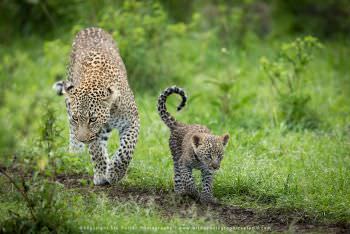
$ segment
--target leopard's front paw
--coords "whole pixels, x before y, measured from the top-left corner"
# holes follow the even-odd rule
[[[109,184],[116,184],[118,181],[118,177],[116,173],[111,170],[107,170],[106,176],[106,180],[107,180]]]
[[[216,198],[211,194],[207,193],[202,193],[200,196],[200,202],[203,204],[218,204],[218,202]]]
[[[179,195],[184,195],[185,193],[185,192],[184,188],[183,188],[179,186],[175,186],[174,188],[174,192]]]
[[[109,184],[109,183],[105,176],[101,174],[94,174],[94,178],[93,179],[94,185],[105,185]]]

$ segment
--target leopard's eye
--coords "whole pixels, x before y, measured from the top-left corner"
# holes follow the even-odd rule
[[[90,123],[96,122],[97,118],[95,117],[91,117],[89,120]]]
[[[78,121],[78,117],[75,115],[72,116],[73,120],[77,122]]]

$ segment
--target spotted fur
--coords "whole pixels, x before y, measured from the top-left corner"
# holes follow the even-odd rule
[[[207,127],[200,125],[190,125],[179,122],[167,111],[166,104],[167,97],[174,93],[178,94],[182,97],[182,101],[178,108],[179,111],[185,106],[187,99],[184,91],[180,88],[173,86],[163,91],[158,100],[158,111],[162,120],[170,129],[170,135],[169,144],[173,159],[174,165],[174,189],[176,193],[189,195],[197,199],[204,203],[210,203],[215,202],[212,191],[212,182],[214,172],[219,169],[221,161],[223,158],[224,151],[229,139],[229,135],[227,134],[220,136],[213,135]],[[196,189],[194,180],[192,174],[193,169],[200,169],[202,176],[202,191],[200,192]]]
[[[94,167],[94,184],[98,185],[117,182],[123,178],[130,162],[136,145],[140,127],[137,107],[131,90],[128,85],[126,69],[113,38],[106,32],[99,28],[88,28],[79,32],[74,40],[73,45],[68,72],[68,79],[65,81],[59,81],[53,86],[58,95],[64,95],[70,126],[70,151],[81,151],[86,143],[87,144]],[[120,138],[120,146],[116,153],[109,160],[106,144],[112,129],[118,129]]]

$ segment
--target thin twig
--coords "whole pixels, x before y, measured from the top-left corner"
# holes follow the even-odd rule
[[[29,209],[32,217],[35,222],[37,219],[34,213],[34,211],[32,203],[28,197],[27,194],[27,192],[23,191],[17,184],[12,177],[7,174],[4,168],[4,167],[1,166],[0,169],[0,173],[2,174],[8,179],[11,184],[13,184],[16,189],[22,196],[26,202]]]

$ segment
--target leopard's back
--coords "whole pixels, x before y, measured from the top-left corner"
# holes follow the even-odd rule
[[[130,88],[128,82],[126,69],[122,59],[119,54],[119,50],[111,35],[102,29],[93,27],[91,28],[87,28],[79,32],[76,36],[73,43],[68,72],[68,80],[73,83],[77,90],[81,90],[83,94],[88,93],[99,98],[100,93],[112,86],[114,86],[119,96],[117,103],[112,106],[111,113],[113,115],[117,115],[123,118],[131,119],[138,118],[138,112],[133,93]]]
[[[79,32],[76,36],[73,42],[68,71],[68,80],[74,83],[74,85],[78,85],[82,82],[89,83],[98,83],[101,85],[108,85],[111,83],[116,82],[120,83],[124,86],[128,86],[125,66],[119,54],[119,50],[115,42],[110,34],[99,28],[91,27],[93,28],[87,28]]]

